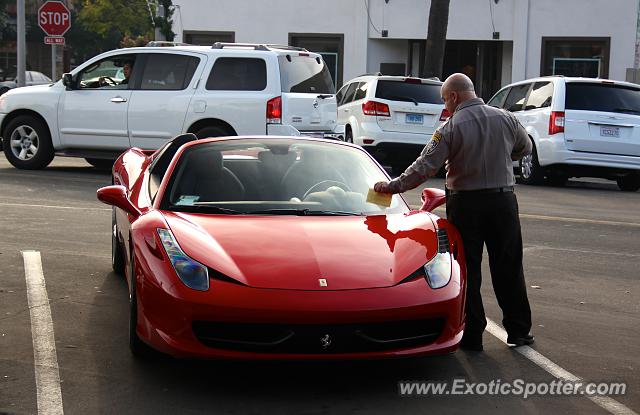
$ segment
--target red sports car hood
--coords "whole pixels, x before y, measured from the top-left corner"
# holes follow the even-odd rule
[[[168,224],[182,249],[192,258],[227,276],[251,287],[281,289],[314,290],[335,290],[386,287],[397,284],[427,262],[437,252],[437,237],[429,214],[417,212],[384,216],[354,217],[207,215],[184,213],[164,212]],[[321,285],[320,279],[326,280],[326,286]]]

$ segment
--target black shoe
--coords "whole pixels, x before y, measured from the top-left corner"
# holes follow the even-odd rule
[[[508,344],[517,347],[525,345],[530,345],[534,343],[535,339],[533,335],[529,334],[522,336],[508,336],[507,341]]]
[[[481,342],[472,342],[464,341],[464,340],[460,342],[459,347],[461,349],[468,351],[482,352],[484,350]]]

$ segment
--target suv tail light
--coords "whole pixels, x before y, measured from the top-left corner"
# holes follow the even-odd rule
[[[266,110],[266,114],[267,124],[280,124],[282,116],[282,101],[280,96],[267,100]]]
[[[364,115],[377,116],[383,116],[390,117],[389,106],[386,104],[373,101],[368,101],[362,104],[362,110]]]
[[[441,113],[439,121],[446,121],[451,115],[449,111],[445,108],[444,107]]]
[[[552,111],[550,116],[549,123],[549,135],[553,135],[555,134],[564,132],[565,118],[565,113],[557,111]]]

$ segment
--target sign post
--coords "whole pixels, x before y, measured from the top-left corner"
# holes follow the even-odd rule
[[[71,24],[69,11],[65,4],[60,1],[51,0],[44,3],[38,10],[38,22],[39,26],[47,35],[44,39],[44,44],[50,44],[52,48],[52,80],[56,81],[56,70],[57,64],[56,49],[56,45],[65,45],[64,35],[69,29]]]

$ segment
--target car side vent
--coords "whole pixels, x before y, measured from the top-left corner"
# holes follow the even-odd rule
[[[208,268],[210,278],[216,279],[222,281],[235,284],[242,285],[246,285],[242,283],[218,271],[211,268]]]
[[[450,252],[450,245],[448,235],[446,229],[438,229],[437,232],[438,248],[438,252],[441,253],[445,253]]]

